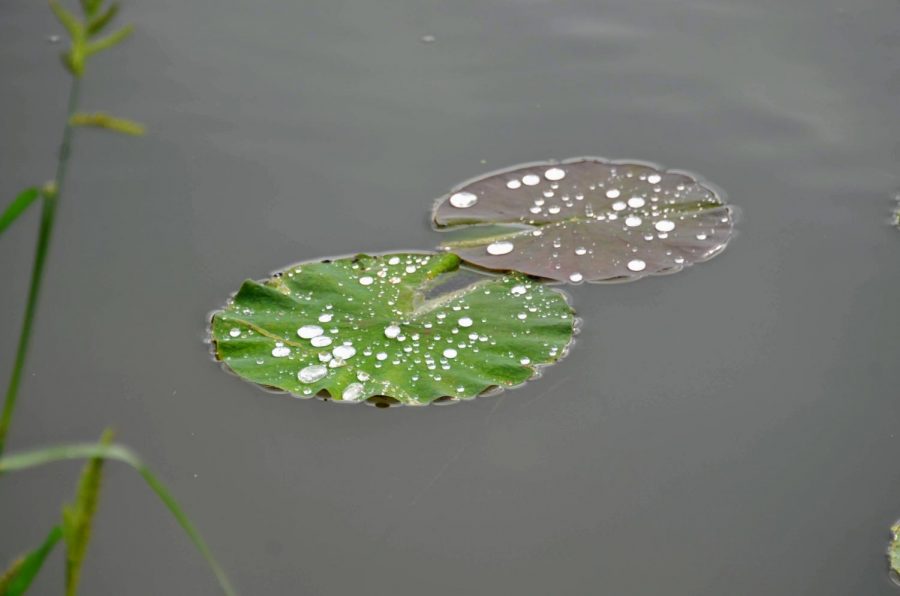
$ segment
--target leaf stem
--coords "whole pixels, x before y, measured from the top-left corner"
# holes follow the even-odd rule
[[[69,122],[72,115],[76,112],[80,93],[80,79],[76,76],[72,76],[68,102],[68,112],[59,151],[55,177],[49,189],[44,190],[42,198],[42,212],[27,301],[12,373],[5,396],[3,410],[0,416],[0,456],[3,453],[8,432],[17,400],[18,392],[27,355],[47,257],[55,219],[57,203],[63,188],[71,152],[72,127]]]

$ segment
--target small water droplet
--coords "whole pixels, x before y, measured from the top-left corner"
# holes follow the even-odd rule
[[[458,192],[452,195],[449,200],[452,206],[458,208],[467,208],[476,204],[478,200],[477,196],[470,192]]]
[[[574,250],[575,254],[581,256],[581,255],[585,255],[588,251],[583,247],[579,247]]]
[[[392,324],[384,329],[384,334],[388,339],[393,339],[399,336],[401,332],[401,328],[397,325]]]
[[[612,204],[612,209],[616,211],[620,211],[624,210],[627,206],[625,202],[621,201],[616,202]]]
[[[471,318],[467,317],[463,317],[458,320],[458,325],[461,327],[467,328],[472,326],[473,322]]]
[[[454,349],[450,348],[443,350],[443,355],[445,358],[452,359],[456,357],[458,352]]]
[[[521,187],[521,182],[518,180],[513,179],[515,180],[509,180],[506,185],[508,189],[517,189]]]
[[[607,197],[612,199],[617,198],[619,197],[621,193],[618,189],[610,189],[605,192]]]
[[[628,206],[634,208],[639,208],[643,207],[646,203],[644,198],[640,197],[631,197],[628,201]]]
[[[528,174],[522,177],[522,181],[525,185],[532,186],[536,185],[540,182],[540,178],[536,175],[532,174]]]
[[[297,335],[304,339],[311,339],[318,336],[322,335],[324,332],[323,328],[317,325],[307,325],[300,327],[297,331]]]
[[[531,362],[530,358],[526,357],[522,357],[520,360],[520,364],[525,365],[527,365],[531,363]]]
[[[544,175],[548,180],[555,181],[560,180],[565,177],[566,173],[563,169],[554,167],[549,169],[545,171]]]
[[[229,336],[232,337],[239,337],[241,332],[239,328],[231,328],[229,332]]]
[[[652,174],[647,177],[647,181],[651,184],[656,184],[660,182],[661,180],[661,176],[656,174]]]
[[[319,322],[326,323],[330,322],[333,318],[333,315],[329,313],[319,315],[318,320]]]
[[[705,234],[697,234],[696,237],[697,239],[702,241],[707,239],[707,235]]]
[[[642,271],[646,268],[646,264],[643,260],[635,259],[628,262],[627,266],[629,270],[636,272]]]
[[[327,367],[322,365],[310,365],[300,370],[297,375],[300,382],[308,384],[313,383],[325,377],[328,371]]]
[[[513,251],[514,247],[513,243],[506,241],[496,241],[487,246],[486,250],[489,254],[497,256],[507,254]]]
[[[569,278],[573,283],[577,283],[582,281],[584,276],[580,273],[576,272],[571,274],[570,274]]]
[[[356,375],[357,379],[360,381],[364,382],[370,379],[370,375],[366,372],[362,371],[358,371]]]
[[[382,361],[386,360],[388,356],[387,355],[387,354],[383,352],[380,352],[376,354],[376,356],[377,360]]]
[[[527,291],[526,287],[522,285],[518,285],[513,287],[510,291],[513,295],[518,296],[520,296],[526,293]]]
[[[624,221],[628,227],[635,227],[640,225],[642,221],[640,217],[634,216],[630,216]]]
[[[359,278],[359,283],[364,286],[368,286],[372,284],[374,281],[373,277],[369,276],[364,276]]]

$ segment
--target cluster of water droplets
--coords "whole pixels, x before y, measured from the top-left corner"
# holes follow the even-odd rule
[[[710,215],[709,208],[723,204],[714,192],[681,174],[665,174],[642,165],[578,162],[555,166],[531,167],[493,176],[470,184],[465,189],[451,195],[449,203],[456,211],[477,205],[479,193],[501,201],[509,216],[487,215],[483,223],[497,222],[523,224],[532,228],[486,241],[483,247],[484,263],[491,257],[507,257],[503,262],[528,273],[541,274],[521,265],[523,259],[544,259],[549,252],[557,278],[577,283],[593,276],[596,270],[623,268],[627,275],[644,272],[650,263],[657,270],[676,268],[687,262],[704,259],[722,249],[730,233],[730,213]],[[493,189],[503,184],[517,206],[510,210],[508,198],[482,191],[482,187]],[[618,238],[626,247],[611,247],[610,237]],[[466,257],[478,263],[477,254],[467,253]]]
[[[293,311],[268,310],[252,313],[265,319],[257,324],[272,331],[258,340],[270,342],[270,359],[258,359],[254,362],[280,377],[292,374],[299,384],[297,393],[310,397],[326,387],[344,387],[338,396],[343,401],[360,401],[374,395],[403,396],[406,403],[428,404],[438,391],[454,399],[474,398],[487,384],[479,367],[481,357],[496,358],[499,344],[516,346],[515,338],[528,338],[533,331],[527,320],[554,318],[571,326],[572,313],[559,295],[526,282],[514,282],[512,277],[471,286],[468,291],[422,303],[412,299],[408,287],[420,285],[436,255],[393,256],[337,261],[326,266],[343,268],[344,274],[338,277],[336,292],[348,303],[336,311],[332,304],[326,304],[304,284],[303,266],[285,273],[277,288],[299,304]],[[522,352],[514,349],[499,356],[525,366],[559,357],[561,346],[550,341],[537,345],[527,340]],[[228,338],[246,338],[242,328],[234,327],[228,331]],[[295,322],[293,329],[285,328],[288,320]],[[517,307],[506,312],[511,303]],[[227,358],[232,367],[237,363]]]

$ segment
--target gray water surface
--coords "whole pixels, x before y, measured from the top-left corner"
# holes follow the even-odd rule
[[[127,2],[123,14],[139,28],[132,41],[90,63],[82,106],[143,120],[151,132],[141,140],[88,131],[78,133],[11,448],[94,438],[109,424],[169,483],[243,594],[388,595],[522,594],[671,596],[893,595],[884,557],[889,525],[900,515],[900,323],[900,232],[887,225],[900,155],[900,7],[895,0],[343,0]],[[203,342],[207,315],[244,281],[294,262],[350,252],[431,248],[441,239],[426,223],[432,199],[462,180],[515,163],[579,155],[642,159],[698,172],[723,188],[744,213],[739,235],[722,256],[679,274],[622,285],[582,286],[570,290],[584,327],[571,354],[541,379],[513,392],[451,407],[381,410],[272,396],[219,370]],[[217,594],[206,566],[165,510],[131,470],[111,463],[83,580],[83,593],[103,595]],[[5,0],[0,7],[0,198],[50,176],[68,83],[46,35],[62,33],[41,1]],[[0,561],[39,543],[74,490],[79,465],[72,462],[3,478],[0,484]],[[38,215],[34,210],[0,239],[0,376],[8,375],[26,291]],[[33,593],[60,594],[63,564],[57,554]]]

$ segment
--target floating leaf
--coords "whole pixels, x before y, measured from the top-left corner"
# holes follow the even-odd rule
[[[40,196],[40,192],[36,187],[32,187],[21,192],[0,215],[0,234],[16,219],[25,211],[32,202]]]
[[[510,387],[534,377],[538,366],[550,364],[562,357],[573,335],[574,315],[563,294],[519,275],[485,278],[465,287],[432,297],[428,294],[459,272],[460,260],[455,254],[403,254],[349,258],[300,264],[264,282],[247,281],[223,310],[214,313],[210,332],[216,356],[242,378],[307,398],[321,393],[346,402],[368,401],[383,406],[392,403],[423,405],[436,401],[470,399],[493,387]]]
[[[136,136],[144,135],[145,127],[138,122],[122,118],[115,117],[104,112],[87,113],[79,112],[72,115],[69,121],[72,126],[81,126],[101,128],[121,133]]]
[[[648,275],[675,272],[692,263],[708,260],[723,250],[733,234],[733,211],[709,184],[686,172],[662,170],[649,164],[607,161],[597,158],[579,158],[560,163],[547,162],[521,166],[466,182],[438,201],[432,217],[437,228],[491,226],[490,234],[448,242],[443,245],[470,263],[489,269],[518,271],[543,278],[576,283],[583,281],[628,281]],[[506,225],[506,231],[497,233],[496,224]]]
[[[892,577],[896,580],[900,580],[900,520],[891,527],[891,541],[888,550],[888,556]]]
[[[41,546],[15,561],[10,567],[0,578],[0,596],[19,596],[26,593],[33,580],[42,567],[45,560],[62,536],[62,529],[57,525],[50,532]]]

